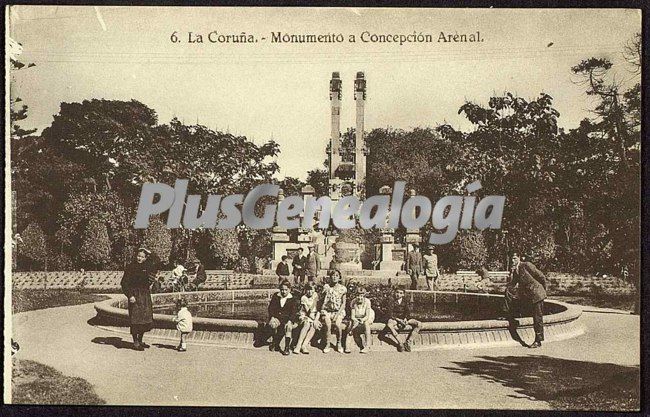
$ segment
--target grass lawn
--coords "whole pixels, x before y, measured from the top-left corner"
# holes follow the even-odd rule
[[[604,308],[609,308],[623,310],[633,312],[635,303],[637,299],[637,295],[616,295],[594,294],[581,294],[579,295],[550,295],[549,298],[564,302],[586,306],[590,306]]]
[[[28,289],[24,290],[14,290],[12,293],[12,299],[13,313],[42,309],[61,306],[74,305],[96,302],[108,299],[110,297],[90,293],[82,292],[72,289]]]
[[[70,377],[64,375],[50,367],[30,360],[21,360],[13,359],[12,382],[12,402],[18,404],[68,404],[91,405],[103,405],[105,401],[98,397],[91,384],[82,378]]]

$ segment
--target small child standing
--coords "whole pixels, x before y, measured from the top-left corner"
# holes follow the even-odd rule
[[[177,300],[176,304],[178,312],[174,320],[176,323],[177,328],[180,333],[180,342],[177,348],[178,351],[183,352],[187,350],[186,341],[187,335],[191,332],[193,327],[192,322],[192,316],[190,312],[187,307],[188,306],[187,299],[181,298]]]

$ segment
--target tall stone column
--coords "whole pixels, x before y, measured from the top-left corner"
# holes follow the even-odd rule
[[[342,82],[340,78],[339,72],[333,72],[330,82],[331,123],[330,152],[330,179],[335,178],[336,172],[341,162],[341,157],[340,150],[341,146],[340,129],[340,118],[342,89]]]
[[[381,229],[381,234],[379,243],[381,246],[381,250],[379,268],[380,270],[389,271],[400,271],[403,263],[403,261],[393,259],[393,252],[395,248],[394,237],[395,230],[388,227],[388,221],[389,213],[387,217],[386,222]],[[379,189],[381,195],[390,196],[392,190],[390,186],[384,186]]]
[[[337,171],[342,162],[341,149],[340,116],[341,108],[342,86],[342,81],[338,72],[333,72],[330,82],[331,125],[330,145],[328,150],[329,156],[329,194],[332,201],[338,201],[340,198],[342,180],[337,177]]]
[[[363,72],[357,72],[354,86],[356,106],[356,126],[355,149],[355,178],[356,194],[362,198],[366,197],[365,196],[366,162],[367,149],[365,145],[364,132],[364,118],[366,95],[366,80]]]
[[[281,227],[276,224],[272,229],[271,239],[273,250],[273,258],[271,264],[271,270],[275,271],[275,268],[280,261],[281,263],[281,257],[286,254],[286,251],[289,244],[290,238],[287,229]],[[278,196],[278,205],[284,198],[284,192],[280,188]]]
[[[318,218],[321,213],[316,213],[315,217],[313,220],[314,227],[310,228],[302,228],[302,221],[304,218],[304,207],[303,209],[303,215],[301,215],[301,226],[298,232],[298,243],[303,244],[307,244],[311,243],[311,235],[312,231],[316,228]],[[315,192],[314,188],[310,185],[305,185],[301,190],[302,197],[305,202],[314,196]]]
[[[412,245],[420,245],[422,240],[419,229],[407,229],[405,239],[405,243]],[[409,192],[409,198],[412,198],[417,195],[415,190],[411,189]],[[416,209],[414,208],[412,214],[415,218]]]

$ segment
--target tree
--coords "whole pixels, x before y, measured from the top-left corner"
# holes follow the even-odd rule
[[[201,125],[185,126],[175,119],[169,125],[158,125],[156,112],[138,101],[87,100],[80,103],[63,103],[51,126],[45,129],[39,137],[23,136],[21,140],[30,140],[30,147],[12,146],[12,182],[17,195],[16,222],[19,230],[36,221],[42,226],[47,237],[58,248],[56,256],[70,258],[75,265],[79,263],[78,249],[82,243],[81,234],[95,210],[106,225],[112,248],[112,265],[118,266],[132,256],[135,244],[132,222],[142,182],[151,181],[172,184],[178,178],[190,180],[189,193],[202,195],[244,193],[260,183],[270,183],[278,168],[274,158],[280,150],[274,141],[257,146],[245,137],[214,131]],[[175,242],[176,247],[185,246],[185,253],[192,249],[189,242]],[[187,240],[190,234],[180,234],[177,240]]]
[[[258,184],[271,182],[272,177],[278,170],[278,164],[272,160],[280,151],[277,143],[270,141],[262,145],[258,146],[243,136],[234,136],[228,133],[216,132],[200,125],[186,126],[175,119],[169,124],[161,126],[156,141],[152,146],[153,155],[157,155],[153,160],[158,179],[171,184],[177,177],[190,179],[189,190],[197,194],[229,194],[248,191]]]
[[[447,194],[459,179],[451,169],[456,157],[458,145],[441,135],[436,130],[429,128],[416,128],[411,131],[388,129],[375,129],[368,134],[366,141],[370,152],[367,159],[367,172],[366,189],[368,195],[378,194],[381,187],[387,185],[392,187],[396,181],[407,181],[407,189],[415,189],[418,194],[433,198]]]
[[[286,177],[278,183],[283,192],[285,196],[301,195],[302,188],[306,185],[306,183],[297,178],[293,177]]]
[[[315,197],[329,196],[329,173],[327,169],[322,168],[308,171],[306,183],[314,188],[315,192]]]
[[[553,199],[562,186],[557,180],[558,146],[561,132],[557,128],[558,111],[553,108],[552,97],[543,93],[533,100],[527,100],[508,93],[501,96],[491,97],[486,107],[469,101],[458,110],[474,125],[474,129],[466,133],[457,131],[446,124],[437,129],[445,138],[458,144],[458,153],[453,166],[463,185],[475,180],[481,180],[482,189],[472,194],[480,198],[487,194],[506,195],[506,205],[502,225],[509,233],[511,243],[516,244],[519,251],[524,250],[520,245],[525,244],[528,250],[536,250],[542,241],[547,243],[547,235],[555,230],[547,230],[543,226],[552,223]],[[543,236],[533,236],[543,232]]]
[[[75,160],[84,165],[86,178],[92,178],[98,183],[108,183],[109,189],[111,180],[123,181],[128,188],[132,188],[131,182],[135,181],[141,183],[147,180],[151,163],[151,157],[147,155],[155,138],[155,127],[157,123],[157,116],[154,110],[137,101],[121,101],[92,99],[77,103],[61,103],[59,114],[55,115],[52,125],[43,131],[43,137],[47,145],[71,159]]]
[[[582,77],[580,84],[587,86],[587,95],[597,97],[598,101],[593,111],[598,117],[595,127],[599,128],[608,136],[610,140],[618,144],[620,152],[619,159],[624,166],[629,166],[628,149],[636,142],[634,136],[630,134],[630,120],[627,119],[624,107],[621,103],[623,99],[620,92],[621,84],[615,80],[607,81],[607,76],[613,65],[609,60],[600,58],[590,58],[573,67],[571,72]]]
[[[10,102],[10,117],[11,167],[11,178],[12,192],[19,194],[21,190],[17,190],[16,172],[21,164],[20,154],[27,149],[33,148],[38,139],[31,136],[37,129],[24,129],[20,127],[19,122],[27,118],[28,107],[22,104],[18,105],[23,101],[20,97],[11,97]],[[8,47],[7,54],[10,58],[10,71],[12,76],[16,71],[34,66],[33,63],[26,65],[17,58],[22,52],[22,45],[16,42],[12,39],[8,37],[7,42]],[[16,215],[18,208],[12,206],[12,234],[36,219],[30,218],[23,224],[19,223],[19,216]],[[11,79],[13,83],[13,76]]]
[[[101,270],[111,259],[111,243],[109,237],[108,230],[105,223],[97,215],[89,220],[85,228],[81,246],[79,250],[79,257],[83,265],[88,268],[97,269]]]
[[[28,106],[23,104],[17,105],[23,101],[19,97],[11,98],[10,105],[10,113],[11,131],[12,147],[20,148],[24,145],[26,141],[22,140],[36,132],[37,129],[24,129],[19,126],[18,122],[27,118]],[[8,54],[10,57],[10,70],[12,74],[19,70],[21,70],[35,66],[33,63],[26,65],[18,59],[18,55],[22,52],[22,46],[16,42],[9,38],[8,40],[9,46]]]
[[[606,252],[604,257],[609,259],[609,270],[615,273],[626,267],[633,282],[638,285],[640,274],[640,244],[639,210],[640,168],[640,126],[641,120],[640,105],[641,101],[640,86],[641,38],[637,33],[626,45],[624,55],[634,77],[625,85],[618,77],[613,63],[606,59],[592,57],[573,67],[572,71],[579,77],[578,83],[586,87],[586,94],[596,99],[593,111],[595,118],[582,120],[580,127],[571,131],[569,137],[574,141],[590,145],[590,154],[576,160],[575,165],[585,178],[584,184],[585,202],[591,221],[606,227],[605,233],[598,227],[601,237],[600,247]]]
[[[28,106],[26,105],[21,105],[20,108],[17,108],[17,104],[23,101],[18,97],[11,101],[10,111],[11,131],[11,137],[17,147],[19,144],[15,142],[20,141],[36,132],[37,129],[34,128],[30,129],[24,129],[19,126],[18,122],[27,118]]]
[[[48,145],[72,159],[85,164],[87,177],[94,179],[97,184],[106,183],[108,187],[131,196],[138,185],[148,181],[172,184],[178,178],[190,180],[190,191],[199,194],[227,194],[248,189],[261,182],[268,182],[278,169],[277,164],[269,159],[277,155],[279,148],[273,140],[258,147],[245,137],[216,132],[201,125],[187,126],[174,119],[167,125],[158,125],[155,111],[135,100],[123,101],[93,99],[77,103],[62,103],[59,114],[55,115],[52,125],[42,133]]]

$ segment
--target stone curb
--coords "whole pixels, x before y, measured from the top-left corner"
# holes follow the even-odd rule
[[[518,344],[511,336],[508,322],[504,320],[478,320],[474,321],[440,322],[423,322],[420,333],[414,340],[414,350],[423,350],[445,346],[458,347],[512,346]],[[195,328],[202,329],[191,332],[187,341],[197,344],[216,345],[228,347],[253,348],[254,334],[263,325],[254,320],[222,319],[194,317]],[[554,300],[546,300],[546,303],[562,308],[560,312],[544,316],[544,323],[548,341],[562,340],[584,334],[584,328],[578,320],[583,311],[579,307]],[[217,295],[221,300],[254,299],[267,298],[277,290],[231,290],[188,292],[181,295],[190,299],[194,297],[204,299],[210,295]],[[94,307],[100,317],[111,319],[121,323],[128,323],[128,310],[119,307],[127,301],[125,295],[97,303]],[[147,336],[166,340],[177,339],[177,333],[172,315],[154,314],[154,328]],[[491,297],[504,298],[500,295],[450,292],[407,291],[407,294],[454,295],[457,303],[461,298],[472,297]],[[517,333],[524,339],[533,339],[532,318],[527,317],[518,319]],[[378,339],[377,333],[384,328],[384,323],[376,323],[372,325],[373,335],[371,345],[393,349],[393,347]],[[123,333],[128,333],[128,327],[98,325],[98,327]],[[153,294],[154,298],[178,297],[180,293]],[[408,326],[402,333],[409,332]],[[251,294],[259,297],[250,298]]]

